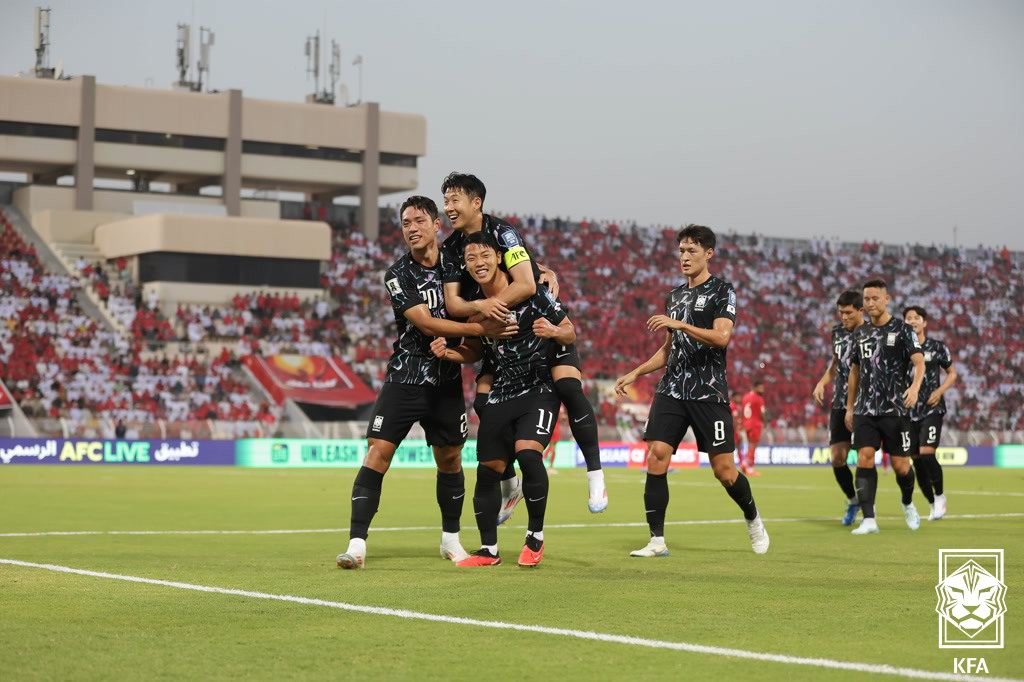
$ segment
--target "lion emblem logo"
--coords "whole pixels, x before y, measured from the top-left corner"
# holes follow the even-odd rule
[[[971,558],[939,582],[935,587],[938,599],[936,610],[939,616],[969,638],[973,639],[990,625],[998,620],[1006,611],[1005,597],[1006,587],[1004,583]]]

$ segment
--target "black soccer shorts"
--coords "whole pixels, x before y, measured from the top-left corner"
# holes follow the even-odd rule
[[[941,437],[944,415],[939,414],[927,416],[921,420],[916,420],[911,422],[912,426],[911,430],[915,453],[919,451],[921,447],[937,448],[939,444]]]
[[[492,383],[493,383],[494,376],[496,369],[489,355],[490,354],[485,354],[480,364],[480,368],[475,378],[475,382],[479,383],[481,377],[489,375]]]
[[[829,445],[833,445],[839,443],[851,443],[852,435],[849,429],[847,429],[845,422],[845,410],[831,410],[829,423],[830,433],[830,438]]]
[[[515,456],[515,442],[519,440],[538,441],[544,450],[550,443],[555,422],[558,418],[560,403],[556,393],[534,393],[498,403],[488,404],[480,423],[477,438],[477,457],[480,462],[502,459],[510,462]]]
[[[414,423],[419,421],[425,431],[428,444],[435,446],[464,445],[468,434],[466,410],[461,383],[450,382],[440,386],[385,383],[378,396],[366,432],[367,439],[381,439],[398,445],[405,439]]]
[[[553,368],[559,366],[571,366],[576,368],[577,370],[582,371],[581,362],[576,345],[572,344],[564,346],[551,341],[548,351],[548,367]]]
[[[669,444],[673,449],[677,448],[688,430],[692,427],[699,451],[712,455],[735,452],[735,440],[732,415],[728,405],[720,403],[680,400],[661,394],[656,394],[651,407],[644,437],[644,441],[659,441]]]
[[[880,416],[860,415],[854,414],[853,447],[857,448],[870,447],[876,450],[880,449],[893,456],[907,456],[911,451],[912,446],[911,427],[909,418],[892,415]]]

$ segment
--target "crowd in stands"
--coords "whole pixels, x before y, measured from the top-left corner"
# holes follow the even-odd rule
[[[396,330],[383,283],[383,272],[405,249],[392,211],[382,223],[380,240],[370,242],[354,226],[334,224],[333,254],[322,275],[323,296],[303,301],[297,295],[263,292],[239,294],[226,306],[180,305],[170,321],[162,317],[158,300],[144,298],[131,282],[122,263],[82,264],[82,275],[135,337],[129,341],[106,337],[79,310],[73,296],[79,282],[42,272],[32,252],[7,228],[0,237],[0,277],[15,282],[15,295],[0,302],[0,370],[22,382],[33,372],[44,378],[21,396],[38,399],[46,410],[85,397],[86,403],[117,415],[140,404],[149,415],[269,419],[270,408],[239,397],[245,393],[222,372],[225,363],[200,366],[138,363],[136,348],[143,341],[171,339],[198,344],[209,340],[232,341],[236,353],[340,355],[374,388],[380,387]],[[928,333],[950,344],[961,380],[946,396],[953,429],[1024,430],[1024,341],[1019,333],[1024,295],[1024,259],[1003,249],[900,246],[820,240],[786,240],[720,232],[711,272],[733,283],[738,293],[738,321],[728,352],[731,390],[743,393],[758,376],[767,381],[767,415],[770,425],[783,428],[824,427],[829,415],[809,398],[830,357],[829,331],[836,322],[835,299],[841,292],[877,275],[889,281],[895,315],[908,305],[923,305],[931,315]],[[520,226],[535,257],[558,272],[561,297],[576,324],[587,389],[604,423],[637,430],[643,410],[625,409],[610,393],[610,383],[652,355],[664,338],[646,331],[645,320],[663,310],[665,294],[681,282],[676,255],[675,228],[507,214],[506,219]],[[11,344],[34,349],[28,358],[47,354],[53,337],[66,347],[53,349],[58,375],[30,368]],[[93,391],[109,375],[125,378],[121,403]],[[630,401],[641,406],[651,399],[657,375],[636,382]],[[107,364],[93,360],[98,346],[118,349]],[[55,334],[34,332],[36,323],[63,325]],[[73,379],[74,369],[85,366],[91,379]],[[65,393],[57,397],[51,387],[57,383]],[[149,372],[165,377],[152,384]]]
[[[0,212],[0,360],[0,375],[28,417],[64,419],[73,425],[96,419],[149,425],[159,420],[180,421],[226,420],[271,426],[279,417],[279,408],[256,396],[235,374],[236,359],[228,350],[210,360],[181,356],[172,359],[144,353],[145,333],[132,338],[105,329],[83,311],[78,296],[84,282],[95,286],[105,283],[108,303],[121,284],[85,265],[80,278],[51,273],[42,266],[34,248],[25,242]],[[139,314],[127,326],[138,329]]]

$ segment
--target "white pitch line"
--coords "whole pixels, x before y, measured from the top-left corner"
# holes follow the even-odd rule
[[[863,663],[820,658],[811,658],[689,643],[649,639],[633,636],[469,618],[331,601],[320,599],[219,587],[78,569],[72,567],[0,558],[0,564],[46,570],[54,572],[201,592],[330,608],[346,611],[411,620],[427,621],[542,634],[655,649],[678,651],[715,656],[874,674],[881,674],[916,679],[943,680],[977,680],[975,677],[881,664]],[[985,678],[999,682],[1021,682],[1008,678]]]
[[[109,530],[14,532],[0,533],[0,538],[45,537],[106,536],[241,535],[274,535],[348,533],[349,528],[320,528],[316,529],[261,529],[247,530],[243,529],[157,530]],[[546,524],[544,529],[578,529],[647,527],[647,522],[616,522],[612,523],[590,523]],[[729,519],[687,520],[666,521],[664,525],[681,526],[739,524],[745,521],[741,518]],[[947,515],[944,519],[981,519],[1024,518],[1024,512],[1009,513],[994,513]],[[828,521],[836,520],[834,515],[813,517],[773,518],[765,519],[765,524]],[[373,532],[438,531],[438,526],[372,527]],[[879,516],[884,520],[903,520],[902,516]],[[502,526],[499,528],[522,530],[527,526]]]

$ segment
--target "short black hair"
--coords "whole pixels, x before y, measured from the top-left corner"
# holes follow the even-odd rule
[[[405,210],[410,207],[422,210],[428,214],[432,221],[438,219],[439,213],[436,203],[428,197],[420,195],[415,195],[408,197],[402,204],[399,213],[400,220]]]
[[[887,290],[887,284],[884,279],[878,278],[874,278],[865,282],[862,288],[864,289],[871,288],[878,288]]]
[[[688,240],[698,244],[705,249],[715,249],[717,241],[715,234],[709,227],[693,224],[688,224],[677,234],[677,243],[684,240]]]
[[[925,309],[920,306],[915,305],[913,306],[909,306],[904,309],[902,315],[904,319],[909,312],[914,312],[918,314],[923,320],[928,321],[928,315]]]
[[[472,234],[467,237],[463,248],[465,249],[469,244],[478,244],[492,249],[500,256],[502,250],[495,238],[491,235],[481,231]]]
[[[848,306],[852,306],[857,309],[863,309],[863,296],[862,292],[854,290],[846,290],[837,298],[837,307]]]
[[[482,205],[486,197],[486,188],[483,182],[479,178],[474,175],[455,171],[451,173],[443,180],[441,188],[442,195],[450,190],[460,190],[466,193],[470,198],[479,197]]]

